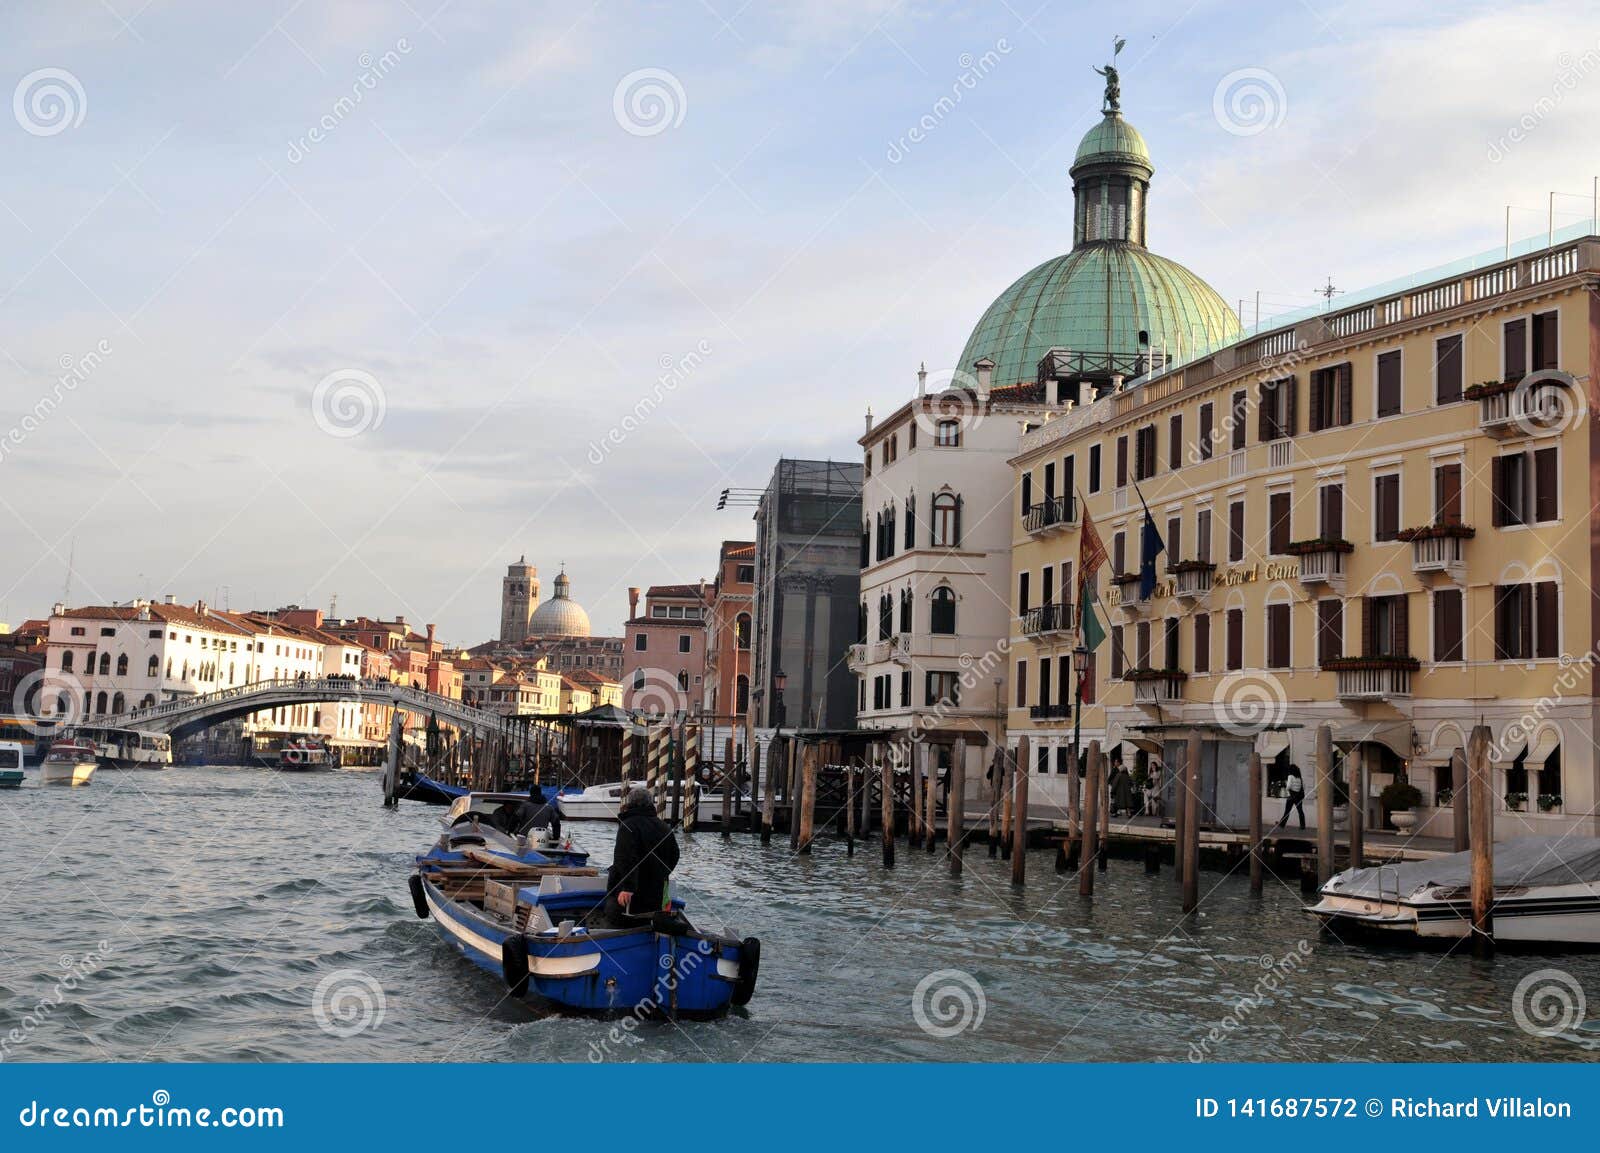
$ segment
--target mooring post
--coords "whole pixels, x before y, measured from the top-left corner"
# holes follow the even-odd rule
[[[700,793],[699,759],[701,738],[701,728],[697,725],[686,731],[684,754],[683,786],[684,790],[683,828],[686,833],[692,833],[697,823]]]
[[[401,756],[404,713],[396,707],[392,712],[386,757],[385,780],[385,806],[398,807],[399,778],[401,769]]]
[[[1334,870],[1334,809],[1333,752],[1331,723],[1325,722],[1318,726],[1315,749],[1315,764],[1317,780],[1317,816],[1318,836],[1317,859],[1317,879],[1319,887],[1332,877]]]
[[[1107,871],[1109,856],[1107,849],[1109,839],[1111,804],[1111,797],[1109,789],[1109,774],[1102,768],[1100,783],[1099,814],[1100,827],[1097,841],[1096,868],[1102,872]]]
[[[1000,847],[1002,860],[1010,861],[1012,854],[1014,839],[1014,767],[1012,755],[1009,750],[1001,748],[997,769],[1000,788]]]
[[[1004,769],[1004,756],[1002,743],[997,738],[991,758],[987,779],[988,804],[987,809],[987,841],[988,855],[992,860],[997,854],[997,823]]]
[[[895,854],[894,837],[894,813],[893,758],[887,752],[887,747],[879,744],[879,771],[881,787],[880,807],[882,855],[884,867],[893,867]]]
[[[846,788],[845,803],[847,856],[853,857],[857,832],[856,807],[857,765],[853,759],[846,765]]]
[[[935,851],[937,836],[937,808],[939,775],[938,762],[938,750],[930,745],[925,745],[925,761],[927,770],[925,784],[926,816],[925,825],[926,850],[931,853]]]
[[[1012,872],[1012,884],[1019,885],[1025,884],[1026,855],[1028,831],[1028,799],[1030,752],[1029,738],[1025,733],[1019,739],[1013,771],[1014,777]]]
[[[920,847],[922,839],[923,801],[923,767],[925,760],[926,744],[913,738],[909,746],[910,776],[910,796],[908,818],[908,846],[913,848]]]
[[[809,743],[797,738],[789,763],[786,784],[785,799],[788,809],[788,832],[791,851],[797,850],[799,843],[799,799],[803,766],[809,750]]]
[[[1361,747],[1361,755],[1353,758],[1348,807],[1348,862],[1350,868],[1361,868],[1364,862],[1364,840],[1368,773],[1369,769],[1368,756],[1376,752],[1375,746],[1367,745]],[[1348,765],[1352,758],[1347,758]]]
[[[734,792],[737,786],[737,779],[734,766],[736,745],[734,736],[730,734],[726,741],[725,755],[722,778],[721,832],[723,839],[730,839],[732,828],[732,801]]]
[[[1187,807],[1185,801],[1187,789],[1186,766],[1172,766],[1173,799],[1172,814],[1174,832],[1173,849],[1174,879],[1182,888],[1186,837],[1186,821]]]
[[[747,823],[747,831],[754,833],[760,829],[760,811],[756,799],[761,780],[763,753],[761,746],[752,738],[746,746],[747,774],[752,788],[750,810]]]
[[[1470,794],[1466,758],[1461,749],[1455,749],[1451,756],[1451,769],[1453,820],[1453,847],[1455,852],[1467,852],[1470,846]]]
[[[813,840],[817,784],[818,762],[821,756],[821,744],[813,743],[807,746],[804,757],[800,804],[801,812],[798,851],[803,854],[810,854]]]
[[[1492,957],[1494,950],[1493,921],[1493,815],[1491,795],[1490,730],[1487,725],[1474,726],[1469,739],[1466,758],[1469,773],[1471,854],[1470,863],[1473,954],[1480,958]]]
[[[684,807],[683,796],[683,778],[686,759],[683,748],[683,737],[686,730],[685,723],[680,721],[677,727],[677,739],[675,743],[671,739],[672,728],[668,729],[669,737],[668,760],[664,784],[670,797],[670,823],[677,826],[681,821]]]
[[[872,779],[872,767],[876,762],[876,742],[869,745],[861,767],[860,821],[859,826],[860,834],[864,838],[870,834],[872,813],[870,796]]]
[[[775,816],[775,804],[777,785],[786,769],[788,758],[788,741],[775,733],[768,745],[767,778],[762,800],[761,836],[763,845],[770,844]]]
[[[632,722],[630,718],[625,724],[622,731],[620,750],[620,761],[621,779],[625,784],[632,783],[634,753],[634,738]]]
[[[1259,753],[1252,748],[1248,762],[1248,771],[1250,795],[1249,810],[1249,875],[1250,893],[1255,897],[1263,894],[1263,870],[1262,851],[1263,829],[1263,802],[1262,761]]]
[[[962,871],[962,854],[965,819],[964,806],[965,774],[967,755],[967,745],[965,737],[958,737],[953,750],[947,799],[947,842],[952,876],[960,876]]]
[[[1198,861],[1199,857],[1199,804],[1201,785],[1202,736],[1198,730],[1191,730],[1186,744],[1184,805],[1185,813],[1185,836],[1182,897],[1182,908],[1187,914],[1198,906],[1199,892]]]
[[[1087,766],[1087,777],[1082,812],[1083,837],[1081,853],[1081,865],[1078,871],[1080,896],[1092,897],[1094,890],[1094,861],[1099,851],[1099,817],[1100,793],[1098,781],[1103,772],[1104,760],[1098,740],[1091,740],[1088,747]]]

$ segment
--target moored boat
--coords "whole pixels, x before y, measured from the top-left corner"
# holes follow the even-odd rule
[[[673,901],[669,910],[617,925],[607,919],[605,879],[583,853],[521,824],[542,807],[516,794],[479,794],[459,799],[444,819],[447,827],[437,844],[419,858],[409,883],[417,916],[432,918],[441,937],[479,967],[500,977],[514,996],[547,1006],[586,1014],[678,1018],[714,1017],[751,1000],[759,965],[760,941],[700,931],[688,921],[682,901]]]
[[[24,749],[20,742],[0,742],[0,789],[17,788],[21,786],[24,780]]]
[[[563,793],[557,799],[563,818],[573,820],[593,820],[616,821],[621,800],[629,786],[629,782],[594,784],[577,793]],[[721,813],[722,792],[709,786],[701,785],[698,803],[698,814],[701,821],[716,820]],[[740,792],[736,794],[736,802],[748,808],[752,802],[748,793]]]
[[[313,771],[337,767],[339,758],[337,752],[318,739],[307,737],[295,737],[285,741],[278,751],[277,768],[287,771]]]
[[[1600,946],[1600,838],[1566,837],[1522,837],[1495,844],[1493,854],[1493,932],[1496,941],[1540,945]],[[1320,900],[1306,910],[1336,930],[1352,929],[1400,939],[1451,941],[1471,937],[1471,852],[1461,852],[1426,860],[1347,870],[1331,878],[1319,891]]]
[[[173,764],[171,738],[168,734],[129,728],[97,727],[75,727],[70,735],[93,744],[99,767],[121,769],[131,768],[146,769],[165,769]]]
[[[96,749],[92,742],[79,738],[69,737],[54,742],[42,763],[39,783],[47,785],[66,785],[70,786],[87,785],[91,780],[98,766],[98,758]]]

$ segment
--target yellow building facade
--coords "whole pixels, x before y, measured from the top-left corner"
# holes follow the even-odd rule
[[[1204,800],[1220,823],[1234,823],[1247,807],[1241,768],[1251,747],[1264,754],[1269,821],[1282,810],[1276,796],[1291,765],[1311,786],[1315,727],[1331,722],[1339,755],[1337,803],[1363,778],[1369,828],[1385,816],[1384,785],[1407,779],[1422,795],[1412,808],[1422,832],[1448,836],[1452,815],[1450,760],[1478,722],[1492,730],[1498,835],[1596,833],[1597,765],[1594,511],[1600,501],[1594,389],[1600,369],[1600,241],[1588,238],[1352,304],[1262,333],[1071,407],[1023,433],[1014,467],[1008,739],[1030,735],[1036,798],[1061,800],[1071,744],[1081,523],[1088,512],[1111,558],[1095,577],[1107,640],[1096,651],[1081,713],[1082,744],[1098,739],[1131,769],[1161,766],[1184,727],[1200,725],[1219,738]],[[1141,597],[1138,579],[1145,508],[1164,542],[1153,596]]]

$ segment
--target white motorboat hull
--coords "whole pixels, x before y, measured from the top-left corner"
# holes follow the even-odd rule
[[[1600,888],[1578,884],[1496,892],[1492,911],[1494,936],[1497,941],[1542,944],[1600,946]],[[1393,936],[1443,940],[1469,939],[1471,932],[1470,895],[1456,890],[1432,890],[1408,898],[1377,901],[1326,893],[1308,911],[1332,928],[1350,927]]]
[[[93,777],[98,766],[96,762],[58,762],[52,763],[47,761],[40,769],[40,783],[46,785],[59,785],[72,786],[87,785]]]

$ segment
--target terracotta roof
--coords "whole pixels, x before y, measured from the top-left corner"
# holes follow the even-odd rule
[[[1026,381],[1010,385],[991,388],[990,394],[991,400],[1025,403],[1044,403],[1046,399],[1045,386],[1036,382]]]
[[[570,679],[578,682],[591,689],[599,689],[611,685],[616,685],[620,686],[620,682],[613,679],[602,676],[590,669],[578,669],[569,674]]]
[[[624,622],[628,627],[642,626],[681,629],[702,629],[706,622],[702,619],[637,617]]]
[[[646,591],[646,597],[685,597],[699,599],[702,594],[702,586],[698,584],[652,585]]]

